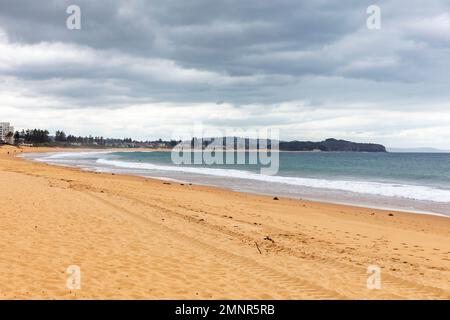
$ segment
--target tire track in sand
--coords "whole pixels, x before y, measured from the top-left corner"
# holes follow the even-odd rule
[[[292,297],[292,292],[299,293],[294,295],[294,297],[305,299],[341,299],[345,297],[331,290],[313,284],[306,280],[294,277],[269,267],[262,265],[253,259],[235,254],[222,248],[218,248],[180,232],[165,225],[152,221],[148,217],[132,211],[106,199],[102,196],[91,193],[87,193],[88,196],[108,206],[120,214],[125,214],[129,217],[144,223],[149,224],[162,229],[170,234],[171,236],[179,239],[180,244],[187,243],[197,248],[202,252],[208,253],[220,261],[225,262],[229,265],[234,267],[238,266],[240,272],[245,272],[249,278],[253,278],[258,277],[258,281],[266,281],[272,288],[276,287],[276,293],[286,297]],[[161,210],[161,208],[156,208],[156,210]]]
[[[450,299],[450,294],[439,288],[424,285],[397,277],[383,271],[383,291],[373,291],[373,298],[380,298],[384,296],[389,296],[394,298],[409,299]],[[347,281],[358,281],[362,283],[362,289],[368,276],[365,268],[339,261],[327,259],[326,257],[318,256],[313,260],[290,248],[285,247],[278,244],[271,245],[281,251],[287,252],[303,260],[300,267],[305,270],[305,275],[320,268],[324,270],[329,269],[339,269],[339,275]],[[126,195],[120,195],[120,197],[125,198],[148,207],[155,208],[165,213],[174,215],[186,221],[201,224],[205,224],[197,219],[191,216],[177,212],[164,206],[146,203],[145,201]],[[217,231],[235,237],[240,237],[243,242],[252,245],[255,240],[241,233],[211,224],[206,226]],[[163,202],[164,205],[169,206],[170,204],[155,199],[151,199],[154,201]],[[183,209],[197,213],[197,211],[187,208]],[[210,214],[203,210],[201,212],[205,214]],[[314,286],[319,285],[307,281]],[[342,296],[343,293],[333,292]],[[397,292],[402,292],[401,296]],[[214,216],[220,217],[214,214]]]

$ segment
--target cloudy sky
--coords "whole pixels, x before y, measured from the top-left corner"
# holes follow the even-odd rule
[[[446,0],[398,0],[394,1],[336,0],[276,0],[138,0],[120,1],[48,0],[44,1],[0,0],[0,121],[10,121],[18,128],[48,128],[53,131],[60,128],[75,134],[120,137],[128,136],[140,139],[171,138],[174,130],[191,127],[200,121],[207,128],[236,128],[249,129],[278,128],[283,139],[318,140],[333,137],[365,142],[379,142],[391,147],[429,146],[450,149],[450,2]],[[366,27],[367,7],[373,3],[381,7],[381,30],[371,30]],[[81,30],[70,30],[66,27],[67,7],[76,3],[81,9]]]

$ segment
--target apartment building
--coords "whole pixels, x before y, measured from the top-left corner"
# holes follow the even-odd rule
[[[9,122],[0,122],[0,142],[8,143],[12,144],[14,141],[14,140],[13,136],[7,135],[10,133],[14,133],[14,127],[11,126]]]

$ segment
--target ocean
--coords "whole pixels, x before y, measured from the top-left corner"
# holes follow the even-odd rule
[[[360,205],[367,207],[440,214],[450,216],[450,153],[382,153],[322,152],[280,152],[279,157],[279,169],[277,175],[268,175],[260,174],[261,166],[244,164],[204,165],[173,165],[170,152],[69,152],[47,154],[28,154],[23,156],[35,160],[60,165],[71,166],[99,172],[110,172],[143,176],[167,180],[227,188],[236,191],[346,204]]]

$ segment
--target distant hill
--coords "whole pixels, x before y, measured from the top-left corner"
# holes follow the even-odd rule
[[[387,152],[385,147],[383,145],[370,143],[359,143],[331,138],[321,142],[299,141],[279,141],[279,151],[312,151],[335,152]],[[202,139],[203,148],[217,140],[221,141],[218,143],[223,143],[225,149],[226,139],[234,139],[234,146],[236,150],[238,145],[237,140],[243,141],[243,145],[247,149],[261,145],[258,140],[254,139],[241,138],[237,137],[224,137],[220,138],[206,138]],[[185,144],[195,145],[194,141],[201,141],[194,138],[190,141],[184,141]],[[264,147],[270,147],[270,140],[267,144],[263,143]]]
[[[334,152],[338,151],[345,152],[387,152],[385,147],[383,145],[370,143],[360,143],[352,142],[344,140],[339,140],[331,138],[320,142],[316,142],[288,141],[290,142],[281,141],[279,145],[279,149],[283,151],[316,151],[314,150],[329,152]]]

